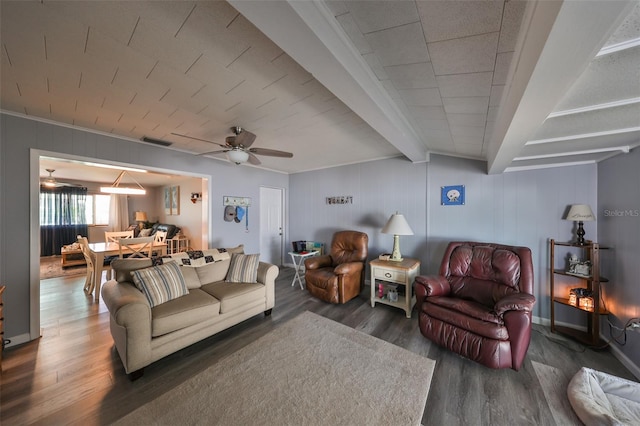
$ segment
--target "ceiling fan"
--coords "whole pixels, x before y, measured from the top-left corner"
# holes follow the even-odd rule
[[[293,154],[288,152],[263,148],[250,148],[256,137],[256,135],[238,126],[230,128],[235,135],[229,136],[225,139],[225,144],[222,144],[207,140],[176,133],[172,133],[174,135],[218,145],[224,149],[206,152],[197,155],[208,155],[213,154],[226,153],[229,160],[236,164],[240,164],[248,161],[250,164],[257,165],[261,164],[260,160],[255,155],[261,155],[285,158],[292,158]]]
[[[55,179],[52,175],[53,172],[55,172],[55,169],[51,169],[47,168],[48,169],[44,169],[49,173],[49,176],[41,180],[41,185],[47,187],[53,188],[54,187],[65,187],[63,186],[72,187],[79,187],[82,185],[72,184],[74,183],[61,182]]]

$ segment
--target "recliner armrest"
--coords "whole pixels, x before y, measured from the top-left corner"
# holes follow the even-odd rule
[[[306,269],[319,269],[324,267],[328,267],[332,265],[332,260],[330,255],[322,255],[320,256],[315,256],[305,259],[304,264]]]
[[[534,296],[526,293],[516,293],[505,296],[501,299],[495,304],[494,309],[497,315],[502,316],[505,312],[510,311],[520,311],[531,312],[534,305],[536,301]]]
[[[335,267],[334,272],[337,275],[342,275],[359,272],[363,270],[364,264],[361,262],[348,262],[340,264]]]
[[[449,282],[444,276],[436,275],[424,276],[420,275],[415,278],[415,286],[414,291],[418,301],[423,301],[426,297],[435,296],[446,296],[450,294],[451,290]]]

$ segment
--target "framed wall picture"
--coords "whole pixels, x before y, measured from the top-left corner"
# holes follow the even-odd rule
[[[171,215],[172,199],[172,195],[171,188],[169,187],[165,187],[164,190],[164,205],[165,215]]]
[[[179,215],[180,213],[180,187],[178,186],[172,186],[171,189],[171,214],[175,215]]]
[[[441,187],[441,205],[465,205],[465,189],[464,185],[453,185],[451,186],[445,186]]]
[[[179,215],[180,213],[180,187],[178,186],[175,186],[171,187],[171,214],[174,215]]]
[[[172,187],[164,187],[164,205],[165,215],[180,215],[180,186],[174,186]]]

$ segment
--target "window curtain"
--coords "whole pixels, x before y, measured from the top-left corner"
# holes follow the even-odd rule
[[[109,218],[109,226],[111,231],[121,231],[126,230],[129,226],[128,199],[127,195],[117,194],[111,194]]]
[[[77,187],[43,188],[40,191],[40,208],[41,256],[59,255],[63,245],[71,244],[77,240],[77,235],[86,236],[88,231],[86,220],[86,202],[87,188]]]

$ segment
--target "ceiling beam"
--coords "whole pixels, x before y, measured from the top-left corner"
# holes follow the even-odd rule
[[[263,1],[229,0],[231,5],[297,62],[412,162],[423,162],[427,160],[426,147],[408,121],[400,111],[342,29],[323,1]]]
[[[514,59],[488,152],[488,174],[502,173],[520,153],[524,146],[585,69],[621,21],[634,5],[634,1],[554,1],[541,0],[529,3],[516,51],[521,53]]]

